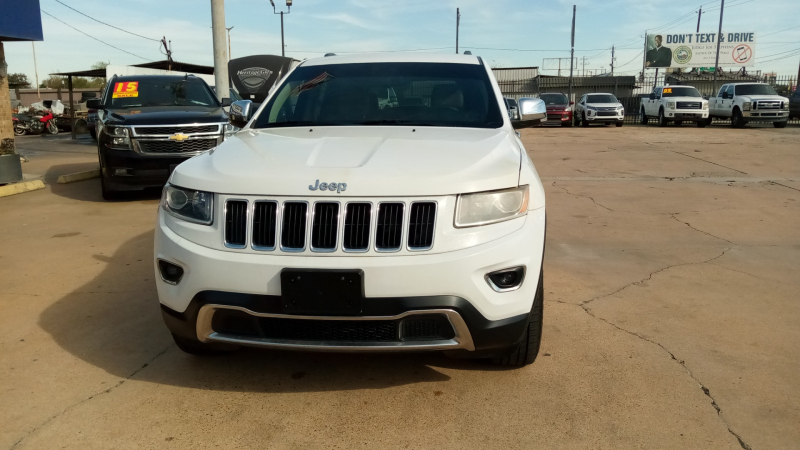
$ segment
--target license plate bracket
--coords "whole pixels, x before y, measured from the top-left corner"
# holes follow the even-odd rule
[[[364,294],[363,281],[363,271],[359,269],[284,269],[281,273],[281,285],[282,309],[285,314],[302,315],[356,315],[361,313]]]

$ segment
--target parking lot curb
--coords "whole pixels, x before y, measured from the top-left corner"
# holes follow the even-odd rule
[[[100,177],[100,168],[92,170],[63,175],[58,177],[57,183],[62,184],[72,183],[74,182],[83,181]]]
[[[42,189],[45,187],[44,183],[40,180],[33,180],[35,181],[30,181],[11,184],[3,186],[0,186],[0,197],[4,197],[31,191]]]

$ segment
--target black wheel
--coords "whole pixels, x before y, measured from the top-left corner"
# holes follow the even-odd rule
[[[640,124],[643,125],[647,125],[649,121],[649,120],[646,114],[645,113],[645,108],[643,107],[641,108],[640,117]]]
[[[784,128],[787,126],[788,122],[789,121],[784,121],[780,122],[773,122],[773,126],[776,128]]]
[[[543,279],[542,272],[540,272],[537,289],[532,308],[529,317],[527,328],[520,342],[513,351],[506,356],[493,359],[492,363],[496,365],[515,367],[522,367],[533,363],[537,356],[540,348],[543,322]]]
[[[677,126],[681,126],[683,122],[684,121],[676,121],[673,123]]]
[[[236,350],[238,347],[221,344],[208,344],[198,341],[200,340],[180,336],[173,334],[173,338],[177,346],[186,353],[199,356],[208,355],[217,355],[229,353]]]
[[[89,129],[89,133],[92,139],[96,140],[97,138],[96,130],[94,129]]]
[[[709,123],[705,120],[701,120],[696,122],[696,126],[699,128],[703,128],[707,126],[708,124]]]
[[[610,122],[606,122],[602,124],[604,125],[602,126],[608,126],[612,124]]]
[[[621,122],[616,122],[615,125],[617,127],[622,127],[624,122],[620,121]]]
[[[744,127],[746,123],[740,110],[738,108],[733,111],[732,115],[731,122],[732,127],[737,128],[742,128]]]
[[[573,117],[574,125],[575,126],[579,126],[580,124],[580,115],[576,113],[575,113]]]
[[[561,124],[562,127],[571,127],[573,125],[571,120],[567,120],[569,121],[562,121]]]
[[[106,182],[106,177],[102,173],[102,169],[100,178],[101,180],[101,190],[103,199],[107,201],[117,200],[121,197],[121,193],[117,191],[111,189],[107,187]]]
[[[581,126],[586,127],[590,126],[589,125],[589,123],[586,119],[586,117],[585,112],[582,112],[581,115]]]
[[[667,126],[668,122],[665,116],[664,117],[664,113],[663,109],[660,109],[658,115],[658,126],[663,127]]]

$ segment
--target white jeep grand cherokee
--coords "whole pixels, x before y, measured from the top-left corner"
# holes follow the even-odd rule
[[[164,320],[181,349],[193,354],[231,350],[241,345],[273,348],[352,351],[445,350],[457,355],[492,359],[499,364],[519,366],[533,362],[538,352],[542,327],[542,263],[545,240],[545,199],[542,184],[514,128],[534,125],[546,117],[545,105],[539,99],[520,99],[520,121],[511,124],[491,69],[478,57],[462,55],[384,54],[328,57],[305,61],[284,77],[257,111],[251,114],[249,101],[232,104],[231,123],[242,128],[213,150],[178,165],[165,188],[155,235],[155,271]]]

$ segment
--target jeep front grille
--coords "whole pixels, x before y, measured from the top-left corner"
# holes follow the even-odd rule
[[[411,205],[408,235],[408,247],[412,250],[426,250],[431,248],[433,240],[436,211],[436,203],[432,202],[416,202]]]
[[[351,251],[366,251],[369,247],[370,230],[372,207],[371,203],[348,203],[346,209],[344,223],[342,248],[346,250]]]
[[[281,248],[285,251],[301,251],[305,249],[305,243],[308,203],[304,202],[285,202],[283,208],[282,215],[283,217],[281,231]]]
[[[336,249],[338,231],[339,215],[339,203],[331,202],[317,202],[314,206],[314,214],[312,222],[311,241],[311,248],[315,251],[332,251]]]
[[[404,203],[381,203],[378,207],[378,214],[376,226],[376,240],[375,246],[378,251],[395,251],[401,249],[404,208]]]
[[[225,239],[225,246],[232,248],[243,248],[246,246],[247,232],[247,211],[248,205],[247,201],[241,200],[228,200],[225,205],[225,225],[224,229]]]
[[[222,221],[225,247],[240,249],[249,248],[256,251],[310,252],[368,252],[371,246],[377,252],[397,252],[405,247],[409,251],[430,250],[433,245],[437,215],[437,201],[412,201],[408,207],[406,202],[393,201],[372,203],[368,200],[340,201],[322,201],[229,198],[223,200],[224,208]]]
[[[274,250],[276,246],[276,232],[277,202],[271,201],[256,201],[254,205],[253,216],[253,221],[252,242],[254,249],[261,250]]]

